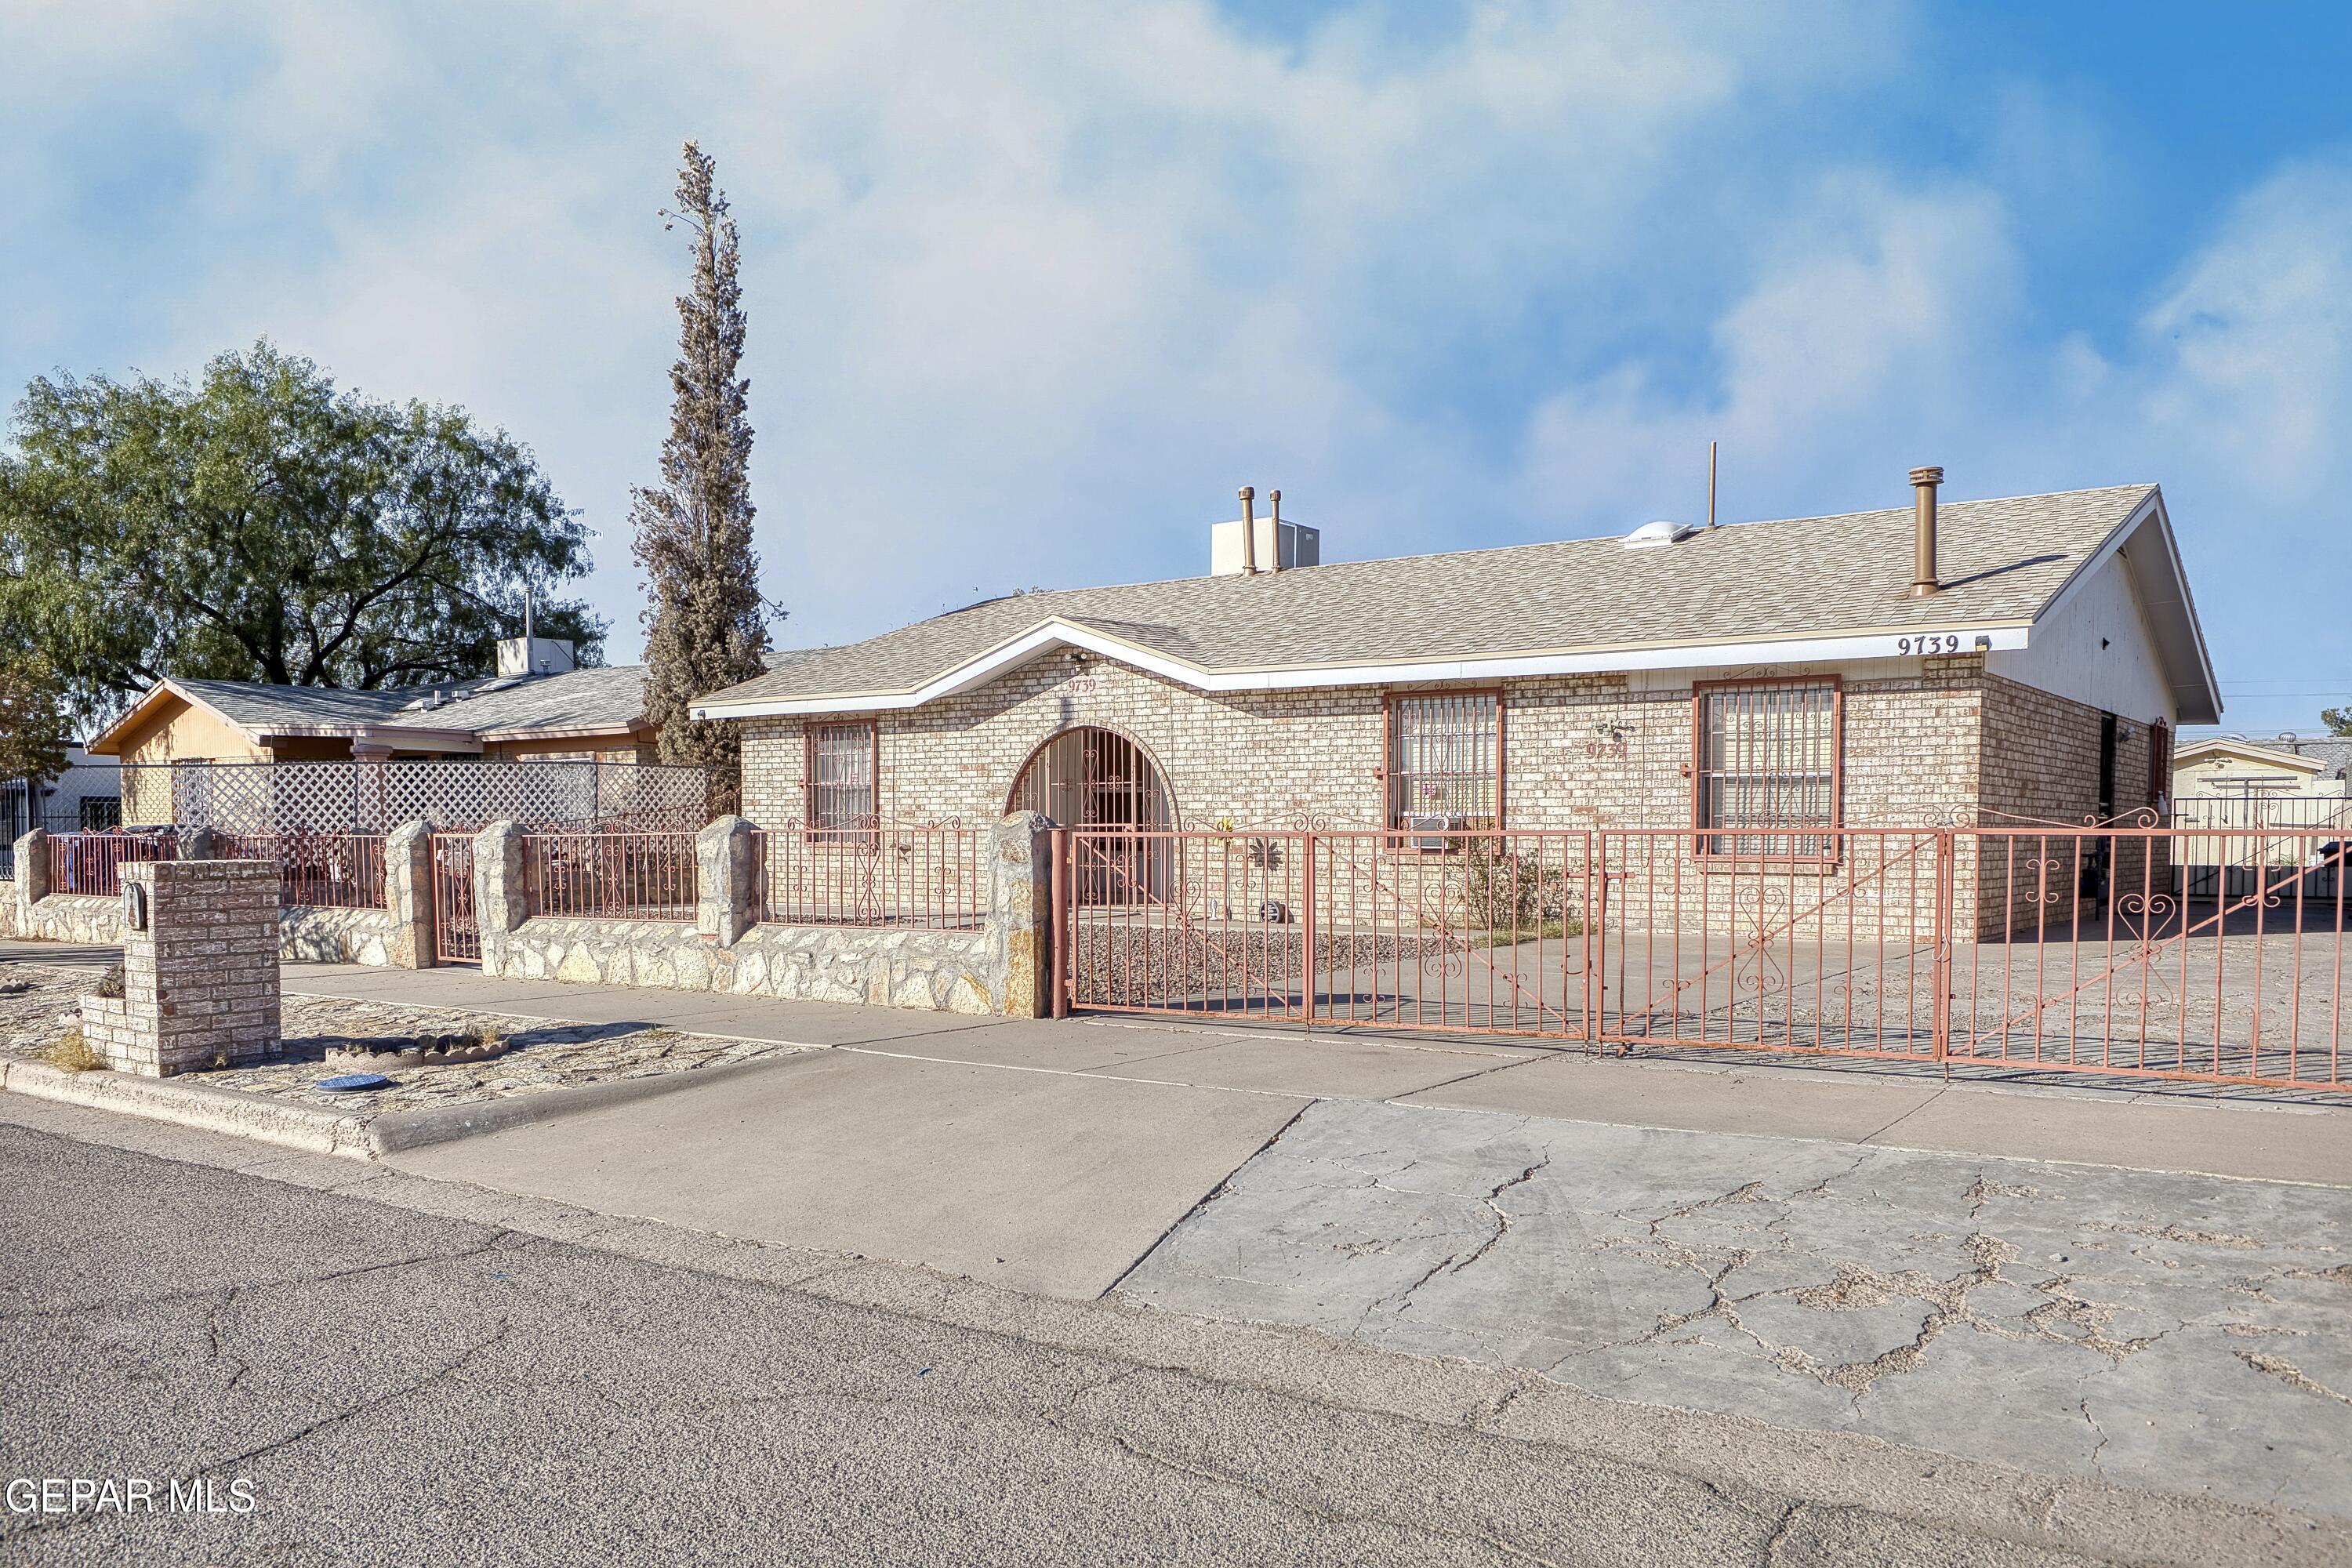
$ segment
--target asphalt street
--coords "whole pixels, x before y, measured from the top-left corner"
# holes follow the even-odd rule
[[[8,1509],[0,1514],[0,1557],[13,1563],[475,1562],[1945,1563],[2343,1562],[2351,1535],[2330,1522],[1995,1468],[1859,1439],[1608,1402],[1508,1372],[1388,1354],[1300,1332],[1210,1322],[1122,1302],[1056,1302],[905,1267],[731,1241],[320,1157],[263,1153],[232,1140],[10,1099],[0,1110],[0,1378]],[[214,1481],[213,1512],[27,1511],[28,1480]]]

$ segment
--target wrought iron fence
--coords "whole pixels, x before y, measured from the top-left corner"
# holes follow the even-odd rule
[[[525,877],[532,913],[552,917],[691,921],[695,917],[698,889],[694,833],[681,831],[530,833],[521,836]]]
[[[2321,830],[2264,834],[2242,889],[2200,889],[2179,828],[2105,827],[1836,828],[1823,855],[1708,853],[1691,828],[1493,833],[1057,831],[1055,867],[1056,1006],[1531,1036],[1637,1049],[1748,1049],[1886,1058],[1994,1071],[2060,1072],[2330,1090],[2352,1089],[2343,1037],[2349,839]]]
[[[754,833],[754,884],[760,890],[758,920],[771,923],[948,930],[976,928],[983,921],[987,906],[982,830],[959,822],[885,825],[869,818],[852,832],[833,822],[810,830],[798,823]]]
[[[178,858],[177,837],[168,833],[115,831],[57,834],[47,838],[48,891],[54,894],[116,896],[121,889],[121,868],[124,863]]]
[[[270,835],[214,834],[211,847],[215,858],[272,859],[279,866],[281,906],[358,909],[385,908],[386,885],[383,835],[297,832]]]

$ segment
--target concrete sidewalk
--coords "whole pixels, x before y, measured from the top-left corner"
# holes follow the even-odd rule
[[[1518,1044],[1503,1037],[1430,1037],[1368,1029],[1300,1029],[1091,1017],[1062,1021],[1020,1021],[697,993],[489,979],[467,970],[400,971],[335,965],[288,965],[284,984],[290,992],[499,1011],[563,1021],[653,1023],[689,1030],[1008,1070],[1060,1072],[1155,1085],[1314,1099],[1376,1100],[1643,1127],[1750,1134],[2352,1187],[2352,1096],[2343,1108],[2184,1093],[1962,1079],[1845,1059],[1801,1061],[1734,1051],[1603,1058],[1582,1047]]]

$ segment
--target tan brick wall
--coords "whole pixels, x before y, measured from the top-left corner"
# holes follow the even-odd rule
[[[1987,677],[1980,739],[1983,825],[2008,830],[1984,839],[1982,876],[1964,849],[1961,870],[1972,879],[1980,932],[2028,934],[2082,917],[2099,921],[2101,936],[2111,908],[2121,934],[2144,900],[2168,893],[2171,878],[2165,852],[2148,856],[2143,842],[2126,837],[2113,839],[2108,900],[2100,906],[2083,899],[2083,864],[2111,841],[2072,832],[2096,820],[2102,713],[2094,708],[1998,677]],[[2152,806],[2148,725],[2124,719],[2114,773],[2113,819],[2128,827],[2146,820],[2134,815]]]
[[[87,1037],[112,1068],[152,1076],[260,1059],[278,1052],[280,1043],[280,994],[278,963],[279,875],[274,862],[247,860],[146,862],[123,867],[124,882],[145,889],[149,915],[146,930],[123,932],[123,997],[117,999],[89,998],[84,1003]]]
[[[924,710],[878,714],[881,812],[891,822],[991,821],[1003,810],[1021,768],[1047,739],[1067,726],[1097,725],[1132,737],[1159,763],[1184,826],[1377,827],[1382,821],[1383,691],[1372,688],[1212,696],[1115,663],[1050,657]],[[2096,805],[2099,711],[1986,673],[1979,657],[1918,666],[1910,674],[1843,680],[1842,812],[1846,826],[1918,828],[2024,821],[2079,826]],[[1692,824],[1690,683],[1678,678],[1602,675],[1503,682],[1507,826],[1513,829],[1686,828]],[[2078,840],[2071,834],[2035,851],[2064,861],[2050,880],[2011,869],[2005,842],[1979,881],[1969,840],[1957,849],[1957,909],[1975,911],[1979,930],[1998,934],[2007,920],[2068,919],[2074,910]],[[765,720],[745,725],[744,814],[763,826],[799,820],[803,732],[797,720]],[[1823,892],[1844,886],[1866,910],[1925,908],[1932,861],[1901,857],[1906,844],[1854,846]],[[1612,861],[1644,864],[1661,880],[1673,862],[1686,901],[1722,879],[1693,862],[1687,837],[1653,845],[1612,842]],[[2128,721],[2115,774],[2118,814],[2149,805],[2147,725]],[[2117,852],[2110,883],[2117,897],[2164,890],[2167,870],[2127,843]],[[1829,672],[1777,669],[1711,672],[1727,677]],[[2055,886],[2063,901],[2038,905],[2034,895]],[[1742,900],[1716,896],[1710,907],[1727,912]],[[1900,873],[1870,874],[1891,861]]]
[[[1098,725],[1133,738],[1158,762],[1183,826],[1274,828],[1309,826],[1379,827],[1383,820],[1383,691],[1373,688],[1212,696],[1118,664],[1045,658],[980,689],[917,710],[879,714],[880,811],[888,821],[992,820],[1004,810],[1022,767],[1046,740],[1068,726]],[[1517,829],[1690,826],[1691,698],[1686,685],[1640,690],[1622,675],[1525,679],[1504,683],[1507,826]],[[1969,819],[1977,808],[1978,733],[1985,679],[1976,658],[1912,677],[1845,682],[1844,813],[1849,823],[1913,826]],[[745,723],[743,815],[765,827],[799,820],[803,750],[800,720],[759,720]]]

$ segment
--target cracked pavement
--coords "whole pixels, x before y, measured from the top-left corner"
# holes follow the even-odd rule
[[[1133,1299],[1181,1310],[1318,1329],[1382,1348],[1521,1368],[1613,1398],[1750,1416],[1784,1426],[1849,1432],[2030,1468],[2352,1516],[2352,1193],[2333,1188],[1331,1100],[1310,1108],[1170,1235],[1120,1285]]]
[[[2175,1500],[1860,1442],[1595,1399],[1525,1374],[1377,1353],[1317,1335],[1242,1327],[1112,1301],[1056,1301],[903,1266],[735,1240],[322,1157],[259,1152],[233,1140],[48,1105],[0,1104],[0,1460],[10,1476],[246,1477],[259,1503],[252,1515],[0,1517],[0,1557],[13,1563],[289,1562],[1363,1563],[1644,1564],[1895,1563],[2053,1568],[2095,1563],[2232,1564],[2352,1560],[2352,1529],[2277,1511]],[[1558,1163],[1535,1156],[1468,1185],[1456,1279],[1509,1260]],[[1762,1193],[1692,1200],[1660,1229],[1675,1239],[1692,1220],[1770,1207]]]

